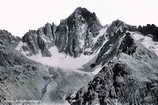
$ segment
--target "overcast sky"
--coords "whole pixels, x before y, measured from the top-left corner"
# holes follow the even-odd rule
[[[59,24],[60,20],[65,18],[69,16],[76,8],[80,6],[86,8],[92,12],[95,12],[99,19],[103,25],[111,23],[114,20],[119,19],[124,21],[129,24],[136,25],[140,24],[143,25],[149,23],[153,23],[157,25],[158,25],[158,0],[0,0],[0,29],[5,29],[12,33],[13,34],[19,36],[23,36],[23,34],[27,32],[30,29],[36,29],[42,26],[47,22],[58,24]]]

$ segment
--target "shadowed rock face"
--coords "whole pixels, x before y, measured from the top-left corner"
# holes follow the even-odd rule
[[[44,56],[50,57],[51,55],[49,51],[48,50],[49,48],[54,46],[54,45],[58,48],[59,52],[63,52],[70,56],[77,57],[81,55],[81,53],[87,54],[91,52],[86,52],[86,49],[91,49],[95,50],[93,46],[94,46],[95,43],[93,42],[94,38],[98,36],[99,34],[99,32],[102,28],[102,26],[94,13],[89,12],[87,9],[79,7],[67,18],[66,19],[61,21],[61,23],[57,26],[56,27],[53,23],[52,25],[48,23],[43,27],[38,29],[37,31],[35,30],[31,30],[25,34],[22,41],[28,45],[24,47],[25,52],[26,51],[28,51],[31,53],[28,55],[32,55],[40,53]]]
[[[135,27],[127,24],[119,20],[114,21],[109,25],[103,27],[100,23],[95,14],[88,11],[87,9],[79,7],[67,18],[61,21],[61,22],[58,26],[48,23],[44,26],[36,30],[31,30],[25,34],[22,38],[15,37],[5,30],[0,30],[0,104],[4,105],[7,104],[5,100],[39,100],[43,102],[52,104],[57,103],[65,103],[66,99],[71,105],[158,105],[158,58],[155,52],[152,51],[141,42],[145,39],[136,40],[135,36],[140,33],[136,32]],[[61,57],[63,61],[69,61],[69,59],[76,61],[83,61],[88,59],[89,61],[76,70],[69,70],[61,66],[62,68],[50,65],[47,66],[39,63],[34,59],[27,59],[30,57],[38,55],[42,58],[38,60],[52,58],[52,62],[57,59],[56,64],[61,63]],[[52,57],[52,54],[57,53],[59,58]],[[67,56],[68,54],[68,58],[62,56],[62,55]],[[84,71],[80,71],[83,67]],[[72,66],[71,64],[66,66]],[[14,105],[12,102],[10,105]],[[57,51],[52,51],[57,49]]]
[[[51,55],[49,51],[48,52],[48,48],[51,48],[49,47],[54,45],[55,37],[54,32],[56,28],[56,27],[53,23],[52,25],[48,23],[43,27],[39,28],[36,32],[36,30],[31,30],[24,35],[22,39],[22,42],[27,44],[27,46],[23,46],[23,50],[25,51],[29,51],[30,53],[30,55],[38,54],[39,52],[43,55],[41,56],[45,56],[50,57]]]
[[[21,39],[18,37],[14,37],[12,34],[5,30],[0,30],[0,44],[1,48],[3,46],[8,46],[6,45],[11,46],[15,46],[13,47],[17,46],[17,45]]]
[[[95,37],[99,34],[99,31],[102,27],[95,14],[88,11],[87,9],[79,7],[66,19],[61,21],[60,25],[57,27],[56,34],[56,44],[59,50],[59,51],[63,51],[67,54],[71,56],[76,57],[80,55],[81,53],[85,52],[86,48],[92,48],[92,47],[94,43],[92,42]]]
[[[95,13],[94,12],[92,13],[85,8],[82,8],[80,7],[76,9],[73,14],[68,17],[67,20],[67,24],[69,28],[69,31],[73,29],[74,28],[82,23],[85,24],[87,23],[90,33],[91,31],[93,34],[97,33],[98,30],[102,27]],[[76,24],[79,23],[80,23],[80,24]]]
[[[111,37],[103,46],[100,51],[96,60],[96,64],[95,62],[92,67],[94,67],[98,65],[103,65],[101,70],[100,71],[88,85],[82,88],[74,95],[69,95],[67,98],[68,102],[72,105],[119,105],[157,105],[158,103],[157,99],[158,87],[158,66],[154,63],[158,61],[158,57],[153,53],[151,52],[139,43],[134,40],[132,36],[133,35],[128,32],[128,30],[123,24],[119,26],[113,27],[114,22],[111,27],[115,28],[116,32],[110,32],[108,28],[107,33]]]

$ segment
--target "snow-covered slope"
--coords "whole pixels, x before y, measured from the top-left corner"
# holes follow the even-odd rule
[[[131,34],[133,34],[133,38],[139,43],[140,43],[145,46],[145,47],[153,52],[157,55],[158,55],[158,42],[153,41],[151,35],[145,36],[137,32],[133,33]]]
[[[48,50],[51,52],[52,56],[50,57],[44,57],[40,54],[38,54],[28,57],[28,58],[37,62],[39,62],[46,65],[53,67],[62,68],[66,70],[70,70],[74,71],[77,70],[82,69],[82,65],[87,64],[85,63],[89,63],[87,62],[94,57],[95,57],[95,54],[89,56],[83,55],[79,56],[81,57],[76,58],[66,55],[63,53],[59,53],[58,49],[55,47],[53,47]]]

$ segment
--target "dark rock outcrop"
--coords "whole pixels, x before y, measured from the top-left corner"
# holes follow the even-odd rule
[[[158,80],[148,79],[150,81],[142,81],[138,78],[133,77],[132,75],[134,71],[129,68],[128,65],[120,63],[115,63],[107,67],[106,66],[102,68],[102,69],[94,78],[88,85],[86,88],[82,88],[77,92],[75,97],[67,97],[71,105],[87,105],[85,104],[92,105],[97,105],[95,104],[104,105],[115,105],[119,104],[124,105],[156,105],[158,104],[157,97],[158,90],[157,86],[158,86]]]
[[[16,47],[18,43],[19,43],[21,39],[18,37],[14,37],[12,34],[5,30],[0,30],[0,45],[1,47],[4,46]]]
[[[158,27],[156,25],[152,24],[148,24],[145,26],[138,26],[137,31],[138,31],[144,35],[146,36],[150,34],[152,37],[153,41],[158,41]]]
[[[60,25],[57,27],[56,34],[56,46],[58,47],[59,51],[62,51],[71,56],[75,57],[80,56],[81,53],[85,52],[86,48],[92,48],[92,47],[94,43],[92,42],[95,37],[99,34],[99,31],[102,27],[95,14],[88,11],[87,9],[79,7],[66,19],[61,21]]]
[[[27,44],[27,46],[25,46],[24,50],[30,52],[30,55],[41,53],[43,57],[44,56],[50,57],[51,55],[51,54],[48,49],[52,46],[54,45],[55,39],[55,33],[54,33],[56,29],[56,27],[53,23],[52,25],[49,23],[48,23],[43,27],[39,28],[36,32],[36,30],[31,30],[24,35],[22,39],[22,42]]]

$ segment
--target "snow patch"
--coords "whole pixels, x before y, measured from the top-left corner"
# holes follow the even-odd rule
[[[99,73],[101,71],[102,67],[101,65],[98,66],[94,69],[96,70],[91,73],[94,75],[95,75]]]
[[[94,38],[93,41],[95,43],[96,43],[99,37],[104,35],[105,33],[106,35],[107,27],[104,28],[100,30],[98,35],[96,35],[98,36]]]
[[[71,57],[66,55],[62,53],[59,53],[57,47],[53,46],[55,47],[50,48],[49,51],[51,52],[52,56],[50,57],[42,57],[41,54],[37,54],[29,57],[28,58],[37,62],[39,62],[43,64],[49,65],[49,66],[62,68],[66,70],[73,70],[77,71],[75,70],[80,69],[82,68],[82,65],[86,64],[91,59],[96,56],[94,55],[87,56],[83,55],[79,56],[81,57],[75,58]]]
[[[20,41],[16,47],[15,50],[19,51],[20,52],[24,55],[27,55],[31,52],[27,51],[24,51],[22,47],[24,46],[28,46],[27,45],[25,42]]]
[[[41,36],[41,37],[44,42],[47,43],[51,43],[51,42],[48,37],[47,37],[44,35]]]
[[[15,49],[19,51],[22,50],[22,46],[23,46],[27,43],[23,43],[21,40],[16,47]]]
[[[84,46],[85,42],[84,41],[84,37],[85,31],[88,26],[86,24],[82,24],[77,31],[78,35],[79,33],[80,39],[81,40],[79,40],[81,48]]]
[[[132,32],[134,33],[131,32],[133,39],[137,41],[144,39],[144,36],[138,33]]]
[[[140,43],[145,46],[145,47],[151,51],[153,51],[157,56],[158,54],[158,42],[154,42],[151,37],[147,36],[144,36],[138,33],[132,33],[133,35],[131,36],[135,39],[133,40],[136,40],[136,42]]]

